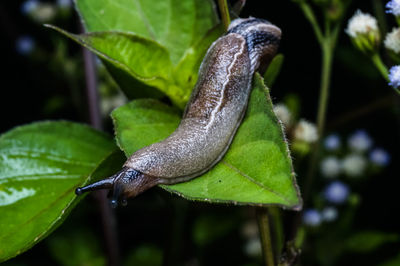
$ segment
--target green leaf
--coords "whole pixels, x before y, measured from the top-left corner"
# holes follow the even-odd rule
[[[212,27],[218,23],[218,19],[212,0],[160,0],[156,1],[140,0],[75,0],[77,8],[86,27],[87,31],[91,32],[100,31],[111,31],[115,30],[134,33],[139,36],[152,40],[167,48],[171,55],[171,60],[173,64],[177,64],[185,53],[187,49],[198,42]]]
[[[302,205],[295,179],[288,147],[283,135],[282,129],[272,109],[272,104],[268,92],[258,74],[253,80],[253,90],[251,94],[249,105],[246,115],[226,155],[217,165],[205,174],[190,181],[169,186],[161,186],[169,191],[176,193],[188,199],[212,202],[254,205],[277,205],[287,208],[298,210]],[[117,142],[127,156],[143,147],[164,139],[174,131],[179,124],[180,116],[177,111],[155,100],[136,100],[113,111],[112,116],[115,126]]]
[[[0,136],[0,251],[0,262],[17,255],[21,253],[37,243],[52,231],[66,216],[78,200],[74,193],[75,188],[88,182],[91,176],[102,177],[106,174],[111,174],[115,169],[109,167],[110,163],[106,159],[107,167],[96,169],[104,159],[108,157],[116,148],[112,140],[106,135],[86,126],[68,122],[40,122],[16,128]]]
[[[267,70],[264,75],[265,82],[266,86],[271,87],[272,87],[281,70],[284,60],[284,55],[282,54],[277,54],[272,60]]]
[[[345,241],[345,249],[351,252],[356,252],[363,253],[370,252],[380,247],[385,244],[399,241],[400,239],[398,234],[380,232],[378,231],[363,231],[353,235]]]
[[[160,0],[156,2],[143,0],[76,0],[76,5],[87,30],[95,34],[125,34],[131,36],[129,42],[124,41],[121,36],[109,38],[102,37],[100,47],[86,39],[92,39],[93,35],[74,35],[53,27],[57,30],[93,51],[101,57],[110,73],[128,98],[149,97],[160,98],[162,92],[169,97],[174,104],[182,109],[188,100],[192,89],[197,79],[198,68],[210,44],[223,33],[222,27],[217,26],[218,20],[212,0]],[[153,68],[157,70],[149,75],[141,76],[139,71]],[[136,61],[129,64],[125,61],[133,59]],[[142,55],[152,55],[151,58]],[[121,51],[118,47],[124,47]]]
[[[147,85],[143,82],[134,78],[134,77],[124,70],[105,60],[101,60],[106,69],[114,80],[115,82],[116,80],[119,87],[128,99],[147,98],[153,98],[160,99],[166,95],[158,89],[154,87]]]
[[[59,32],[92,51],[106,62],[106,66],[110,71],[114,78],[120,80],[121,87],[125,92],[127,96],[148,96],[149,93],[143,91],[152,87],[158,89],[167,95],[174,101],[181,102],[182,95],[174,95],[180,92],[169,88],[172,80],[172,65],[170,60],[168,51],[163,47],[154,41],[145,39],[131,33],[117,32],[97,32],[77,35],[65,31],[57,27],[50,25],[45,25]],[[124,73],[126,73],[134,79],[127,79]],[[136,90],[127,89],[129,86],[133,86]]]

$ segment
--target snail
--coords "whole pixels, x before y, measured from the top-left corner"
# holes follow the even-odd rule
[[[226,34],[215,41],[208,50],[200,66],[199,77],[184,111],[183,117],[177,129],[168,137],[162,141],[143,148],[133,153],[124,164],[122,170],[110,177],[86,186],[77,188],[75,192],[79,195],[85,192],[101,189],[111,189],[111,204],[116,207],[119,201],[125,206],[128,197],[133,197],[146,190],[158,184],[173,184],[186,181],[199,176],[212,168],[226,153],[245,114],[251,89],[252,78],[256,69],[266,67],[276,53],[280,40],[281,30],[266,20],[251,17],[246,19],[235,19],[230,25]]]

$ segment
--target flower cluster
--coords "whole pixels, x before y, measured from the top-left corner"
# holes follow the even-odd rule
[[[20,10],[23,14],[28,16],[38,23],[45,23],[49,22],[54,19],[59,11],[69,10],[72,6],[72,0],[57,0],[55,4],[47,2],[36,0],[26,0],[21,6]]]
[[[330,206],[326,207],[321,211],[319,211],[315,209],[308,209],[304,211],[303,216],[303,223],[308,226],[310,227],[314,227],[318,226],[323,222],[332,222],[336,220],[338,216],[338,211],[335,207]]]
[[[347,146],[345,150],[345,155],[341,149],[341,142],[338,135],[329,135],[324,140],[324,146],[326,151],[334,154],[329,154],[321,160],[320,167],[320,171],[323,176],[327,178],[335,178],[343,174],[349,177],[356,177],[363,176],[370,165],[369,162],[376,166],[382,167],[388,165],[390,161],[390,156],[384,149],[380,148],[372,149],[373,144],[373,140],[365,130],[358,130],[351,134],[347,140]],[[366,155],[370,150],[369,161],[368,160]],[[341,152],[342,154],[341,158],[337,157]]]
[[[396,92],[400,95],[400,66],[392,66],[388,74],[388,69],[381,59],[379,51],[379,47],[381,40],[377,19],[370,14],[357,10],[350,20],[348,21],[348,25],[345,31],[349,36],[356,48],[370,56],[373,63],[385,79],[389,79],[389,85],[393,87]],[[400,64],[400,27],[394,27],[391,32],[387,33],[384,40],[384,46],[386,49],[387,53],[395,64]],[[386,5],[386,12],[395,16],[398,26],[400,26],[400,0],[391,0]]]
[[[334,220],[338,217],[339,213],[338,209],[332,206],[339,205],[343,205],[347,202],[350,202],[351,187],[339,178],[343,177],[354,178],[364,177],[373,172],[367,170],[380,169],[390,163],[390,154],[382,148],[379,147],[373,148],[374,141],[366,130],[357,130],[348,137],[345,145],[338,134],[329,134],[323,141],[324,152],[326,155],[321,159],[320,166],[320,172],[322,176],[329,180],[321,192],[321,197],[328,206],[320,211],[316,209],[310,209],[304,212],[303,221],[305,225],[313,227],[318,226],[323,222],[329,222]]]

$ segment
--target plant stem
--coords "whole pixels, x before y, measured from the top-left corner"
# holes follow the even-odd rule
[[[317,20],[310,6],[306,3],[302,1],[298,3],[306,18],[307,18],[311,25],[313,29],[317,39],[321,46],[324,39],[321,29],[318,24]]]
[[[374,64],[383,77],[387,82],[390,82],[389,75],[386,65],[383,62],[379,54],[378,53],[374,53],[371,58]],[[400,95],[400,91],[398,88],[392,87],[397,94]]]
[[[273,237],[272,237],[274,244],[275,253],[275,258],[279,259],[281,256],[281,254],[285,244],[284,236],[284,232],[280,208],[276,207],[269,207],[269,211],[271,223],[271,228]]]
[[[102,124],[99,105],[99,96],[97,90],[97,75],[95,65],[95,60],[93,55],[90,51],[83,47],[83,52],[85,72],[86,87],[89,116],[89,122],[95,129],[102,130]]]
[[[257,219],[258,221],[258,225],[260,233],[260,237],[262,245],[262,249],[264,264],[266,266],[275,266],[274,259],[274,254],[272,244],[270,227],[270,223],[268,214],[268,210],[269,209],[260,207],[261,208],[256,208]]]
[[[230,18],[229,11],[227,3],[227,0],[218,0],[218,4],[221,16],[222,21],[224,25],[225,30],[227,30],[230,24]]]
[[[326,116],[326,112],[328,105],[330,82],[332,66],[333,50],[333,43],[335,43],[335,38],[331,39],[325,39],[321,47],[322,51],[322,60],[321,73],[320,90],[319,103],[317,117],[317,123],[318,139],[313,148],[308,169],[308,172],[304,184],[304,190],[303,197],[305,203],[309,195],[317,167],[319,152],[320,154],[320,146],[322,137],[324,133],[325,124]]]
[[[317,118],[317,127],[318,131],[319,139],[322,137],[325,125],[326,112],[328,104],[329,93],[330,81],[332,65],[332,59],[333,53],[330,42],[326,41],[322,47],[322,63],[321,78],[320,89],[319,104]]]
[[[94,197],[97,201],[103,227],[104,238],[106,243],[106,247],[108,259],[108,265],[112,266],[116,266],[120,265],[119,253],[119,249],[116,228],[116,221],[115,214],[110,205],[106,197],[108,191],[102,190],[93,193]],[[87,49],[83,47],[83,52],[85,71],[85,75],[87,95],[89,116],[90,124],[95,128],[101,130],[102,128],[102,124],[99,103],[99,98],[97,88],[97,76],[94,55]]]
[[[384,79],[388,82],[390,81],[388,76],[388,72],[387,68],[384,63],[383,63],[379,54],[378,53],[374,53],[371,58],[371,59],[380,73]]]

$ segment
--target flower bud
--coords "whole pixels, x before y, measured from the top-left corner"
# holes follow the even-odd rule
[[[391,32],[387,34],[384,41],[384,45],[387,50],[388,50],[388,53],[393,60],[397,62],[400,62],[400,28],[393,28]]]
[[[295,140],[303,141],[307,143],[311,143],[315,142],[318,138],[317,128],[316,128],[315,124],[312,123],[305,120],[306,119],[301,119],[294,130],[294,134]]]
[[[348,25],[345,31],[350,37],[354,45],[360,50],[365,53],[370,54],[377,52],[381,39],[376,18],[371,15],[367,13],[363,13],[359,10],[357,10],[353,17],[349,19]]]
[[[341,204],[345,202],[348,198],[350,193],[349,187],[345,184],[339,181],[334,181],[325,187],[325,189],[323,193],[324,197],[328,202],[336,204]]]
[[[321,214],[316,210],[314,209],[308,209],[304,211],[303,218],[303,223],[308,226],[315,227],[321,224],[322,220]]]
[[[287,129],[288,128],[291,126],[292,117],[290,112],[286,105],[282,104],[275,104],[273,108],[274,112],[277,117]]]

